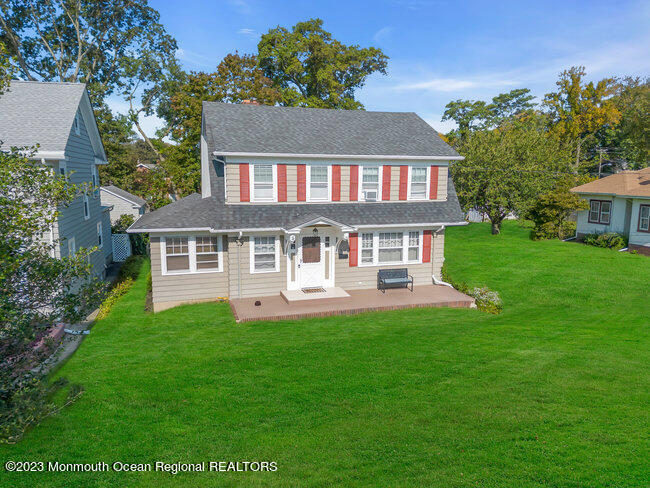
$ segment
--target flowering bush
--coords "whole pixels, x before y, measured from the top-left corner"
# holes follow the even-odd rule
[[[471,288],[466,282],[454,282],[450,277],[446,268],[443,265],[442,274],[442,279],[451,285],[460,292],[468,295],[475,299],[475,303],[478,309],[485,312],[493,314],[500,314],[503,308],[502,301],[498,292],[491,290],[487,287],[484,286]]]

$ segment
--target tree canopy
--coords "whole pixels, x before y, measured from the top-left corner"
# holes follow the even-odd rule
[[[300,106],[326,108],[355,109],[363,108],[362,104],[355,99],[355,91],[364,85],[367,77],[376,72],[386,75],[386,70],[388,57],[378,48],[372,47],[363,48],[357,45],[346,45],[333,38],[331,34],[323,29],[323,21],[319,19],[312,19],[305,22],[299,22],[289,30],[283,27],[274,28],[262,36],[258,46],[258,54],[259,64],[265,74],[281,92],[282,96],[280,103],[286,106]]]

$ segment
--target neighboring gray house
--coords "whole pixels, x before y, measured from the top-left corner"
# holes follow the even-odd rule
[[[448,170],[450,161],[463,159],[423,120],[413,113],[398,113],[229,104],[203,102],[201,149],[202,191],[142,216],[129,230],[133,233],[150,233],[153,307],[156,312],[182,303],[215,300],[219,297],[237,298],[276,295],[326,298],[329,292],[376,287],[379,268],[407,268],[417,286],[431,283],[440,278],[444,255],[444,227],[466,224]]]
[[[625,171],[615,174],[572,188],[571,191],[578,194],[584,199],[588,201],[589,208],[578,212],[577,223],[577,237],[581,238],[586,234],[595,233],[616,232],[622,234],[628,238],[628,249],[636,251],[642,254],[650,255],[650,167],[635,171]]]
[[[0,140],[5,150],[12,146],[23,147],[39,146],[33,157],[35,161],[50,167],[59,174],[66,175],[74,184],[91,183],[95,189],[77,198],[68,206],[60,209],[60,215],[50,234],[44,237],[56,243],[54,257],[64,257],[80,249],[98,246],[98,250],[90,256],[94,275],[105,277],[105,265],[112,261],[111,232],[109,208],[102,206],[100,202],[98,165],[108,164],[85,84],[12,81],[0,97]]]
[[[101,186],[100,192],[101,194],[101,201],[102,205],[112,207],[110,211],[110,216],[111,224],[113,224],[124,214],[132,215],[136,220],[146,212],[146,201],[139,197],[117,187],[112,185]]]

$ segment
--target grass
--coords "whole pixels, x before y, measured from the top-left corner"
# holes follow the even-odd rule
[[[97,323],[78,351],[59,372],[87,389],[78,402],[30,431],[18,445],[0,447],[1,459],[73,462],[124,462],[277,461],[278,471],[271,473],[8,473],[1,471],[0,485],[13,487],[196,486],[468,486],[577,487],[646,486],[650,475],[650,421],[649,258],[571,243],[529,241],[525,230],[510,222],[500,236],[489,236],[489,227],[480,224],[447,230],[447,263],[453,278],[498,289],[504,301],[504,312],[496,317],[473,310],[421,309],[292,322],[235,324],[227,304],[204,304],[180,307],[154,315],[143,312],[147,273],[142,273],[130,292],[119,301],[107,318]]]

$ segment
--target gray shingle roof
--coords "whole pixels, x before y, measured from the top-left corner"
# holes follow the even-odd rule
[[[64,152],[73,121],[85,89],[85,85],[78,83],[54,83],[11,81],[10,85],[0,97],[0,139],[3,143],[3,147],[17,146],[22,147],[40,144],[39,150],[43,151]]]
[[[226,153],[306,154],[445,157],[458,157],[458,153],[441,139],[435,130],[414,113],[382,112],[268,106],[203,102],[204,131],[210,152]]]
[[[140,197],[126,191],[118,187],[111,185],[101,186],[101,190],[106,190],[119,196],[137,205],[141,206],[146,204],[146,201]]]

